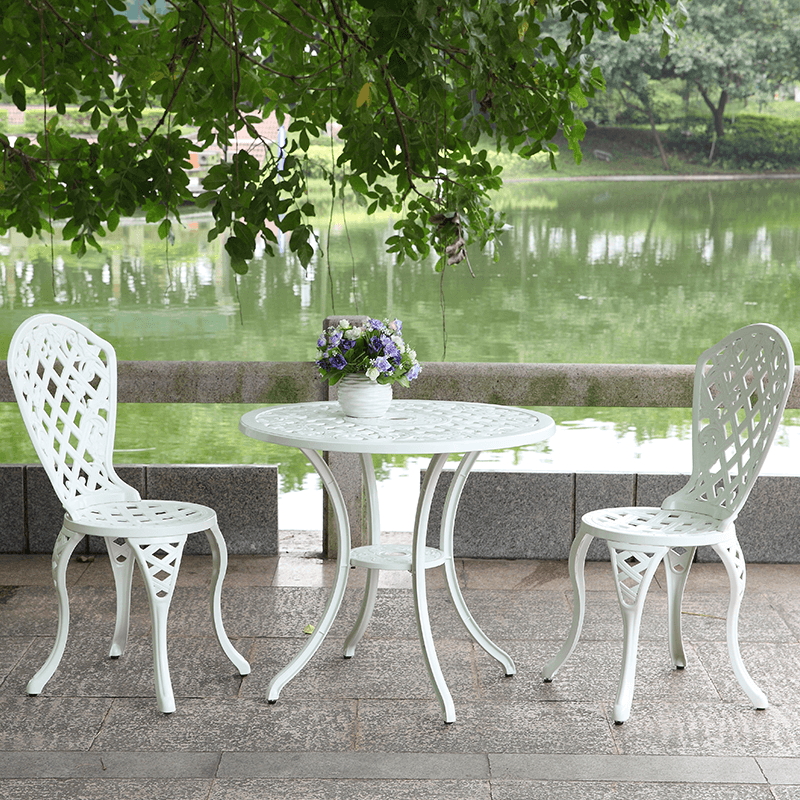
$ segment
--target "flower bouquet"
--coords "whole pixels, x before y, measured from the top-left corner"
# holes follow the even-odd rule
[[[420,368],[415,351],[407,346],[402,337],[402,324],[401,320],[385,321],[370,318],[362,325],[354,325],[343,318],[337,325],[327,328],[318,339],[318,357],[316,364],[322,378],[332,385],[339,384],[338,401],[347,417],[380,417],[387,411],[392,399],[392,384],[397,383],[405,387],[419,375]]]
[[[343,318],[337,325],[327,328],[317,341],[318,357],[316,364],[323,379],[334,385],[348,374],[364,374],[371,381],[382,385],[396,383],[406,387],[418,376],[421,368],[414,350],[407,346],[402,337],[402,322],[396,319],[390,322],[370,319],[362,326],[355,326]]]

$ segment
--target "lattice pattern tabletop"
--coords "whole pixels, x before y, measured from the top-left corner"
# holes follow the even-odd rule
[[[341,452],[399,454],[472,452],[533,444],[548,438],[555,432],[555,424],[550,417],[537,411],[514,407],[475,403],[447,401],[395,400],[384,417],[373,419],[357,419],[345,417],[336,401],[291,404],[254,410],[243,415],[240,422],[240,431],[252,438],[272,443],[307,449]]]

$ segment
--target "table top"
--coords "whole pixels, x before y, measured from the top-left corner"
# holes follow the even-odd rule
[[[394,454],[455,453],[489,450],[528,445],[547,439],[555,433],[555,424],[550,417],[537,411],[517,407],[455,401],[393,400],[388,412],[383,417],[372,419],[357,419],[345,417],[337,401],[328,401],[282,405],[253,410],[241,416],[239,431],[252,438],[272,443],[306,449],[340,452]]]

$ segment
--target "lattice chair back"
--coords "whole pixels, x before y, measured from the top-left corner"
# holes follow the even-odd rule
[[[769,324],[753,324],[731,334],[699,356],[695,373],[693,409],[693,471],[689,482],[680,490],[666,499],[661,507],[704,514],[718,520],[733,521],[749,495],[777,431],[788,397],[794,375],[794,358],[790,342],[781,330]]]
[[[117,366],[113,346],[79,323],[60,315],[42,314],[31,317],[19,327],[12,339],[8,356],[8,371],[23,419],[35,449],[63,506],[73,519],[79,519],[82,509],[95,503],[140,499],[139,494],[115,474],[112,459],[116,418]]]

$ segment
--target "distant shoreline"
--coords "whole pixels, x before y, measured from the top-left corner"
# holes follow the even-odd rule
[[[794,173],[724,173],[690,174],[640,175],[639,174],[619,175],[555,176],[508,178],[503,180],[503,184],[546,182],[587,182],[591,181],[642,182],[662,181],[666,182],[695,181],[735,181],[758,180],[795,180],[800,179],[800,172]]]

